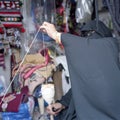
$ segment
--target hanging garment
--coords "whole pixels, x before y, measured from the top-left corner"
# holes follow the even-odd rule
[[[118,0],[105,0],[106,3],[109,11],[110,12],[113,23],[117,31],[120,33],[120,20],[119,15],[120,17],[120,1]],[[120,34],[119,33],[119,35],[120,35]]]
[[[5,69],[5,58],[3,53],[0,53],[0,66],[4,67],[2,68]]]

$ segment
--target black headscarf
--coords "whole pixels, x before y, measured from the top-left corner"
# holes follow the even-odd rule
[[[81,32],[86,32],[95,31],[96,34],[102,37],[112,37],[112,34],[111,29],[108,28],[102,21],[98,20],[99,21],[93,20],[91,21],[90,21],[84,25],[81,29]]]

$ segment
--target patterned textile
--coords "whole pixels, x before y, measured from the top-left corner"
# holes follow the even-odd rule
[[[0,66],[2,66],[5,70],[5,63],[4,54],[1,54],[0,52]]]
[[[20,0],[3,0],[5,1],[1,0],[0,1],[0,10],[20,10],[21,4]]]
[[[1,0],[0,1],[0,19],[1,23],[5,26],[3,27],[17,27],[17,28],[22,26],[22,18],[23,18],[21,14],[20,9],[22,4],[20,0],[3,0],[5,1]]]
[[[2,66],[5,70],[5,64],[4,51],[3,44],[1,42],[0,44],[0,66]]]

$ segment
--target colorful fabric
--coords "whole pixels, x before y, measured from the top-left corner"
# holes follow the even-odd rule
[[[2,25],[3,23],[4,27],[13,27],[11,28],[16,27],[22,27],[22,16],[20,12],[0,12],[0,20]]]
[[[0,53],[0,66],[2,66],[5,70],[5,61],[4,54],[2,53]]]
[[[4,48],[2,41],[0,44],[0,66],[2,66],[5,70],[5,62],[4,54],[4,50],[3,46]]]
[[[0,1],[0,11],[3,10],[20,10],[21,5],[22,5],[20,0],[3,0],[5,1],[1,0]]]

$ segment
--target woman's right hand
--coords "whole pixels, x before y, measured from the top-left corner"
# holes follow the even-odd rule
[[[40,26],[40,30],[47,34],[49,34],[47,35],[54,39],[57,37],[53,34],[57,32],[56,28],[55,28],[54,24],[53,24],[46,22],[42,22],[44,23]]]
[[[52,104],[48,106],[47,106],[46,110],[48,114],[53,115],[57,115],[61,110],[65,109],[65,105],[64,107],[61,103],[55,103],[53,104]]]
[[[61,41],[60,38],[61,40],[61,33],[57,31],[54,25],[55,24],[53,24],[46,22],[42,22],[44,23],[40,26],[40,30],[45,33],[50,37],[56,41],[58,43],[62,42]]]

